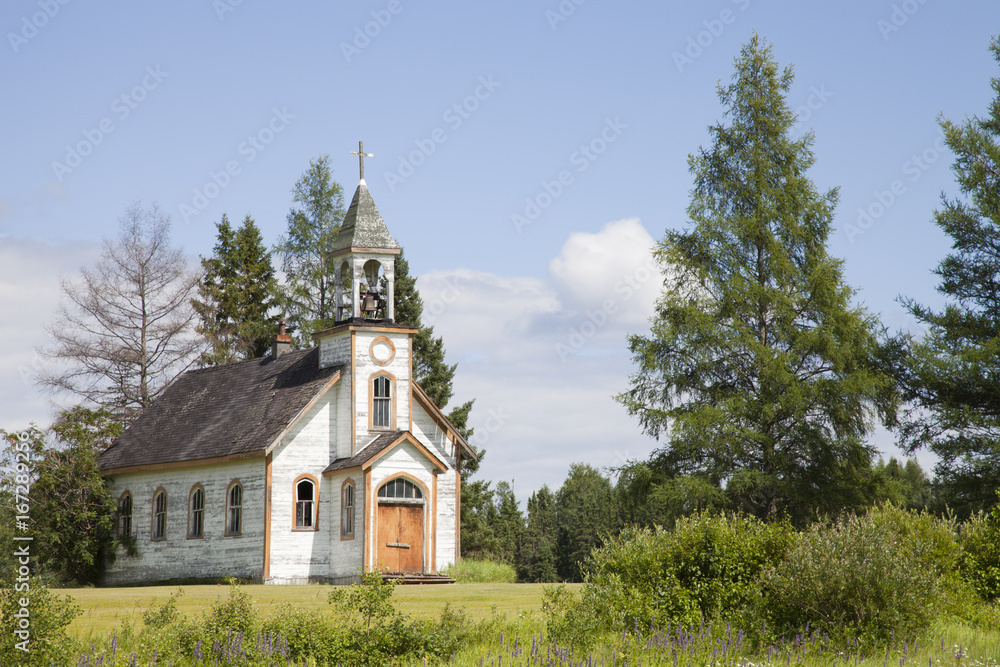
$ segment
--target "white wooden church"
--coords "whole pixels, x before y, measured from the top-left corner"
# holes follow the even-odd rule
[[[134,537],[139,555],[131,557],[120,551],[103,583],[113,585],[187,578],[243,577],[266,583],[351,582],[365,569],[410,575],[432,575],[459,558],[461,464],[475,452],[412,377],[412,341],[417,329],[395,323],[393,315],[394,262],[401,250],[390,235],[366,185],[363,173],[331,254],[338,259],[335,281],[336,326],[312,335],[317,347],[291,352],[291,338],[281,330],[268,357],[186,372],[99,458],[119,502],[118,533]]]

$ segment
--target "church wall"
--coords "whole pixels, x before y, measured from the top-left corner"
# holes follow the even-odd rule
[[[330,576],[335,580],[357,577],[361,572],[365,536],[364,525],[365,474],[360,468],[341,471],[324,479],[335,496],[331,498],[331,516],[332,526],[329,534],[331,558],[330,563]],[[353,480],[355,491],[354,527],[354,537],[343,536],[341,529],[342,490],[347,479]]]
[[[225,576],[260,578],[262,573],[264,536],[265,460],[261,457],[222,464],[113,475],[111,486],[115,500],[127,489],[133,496],[133,534],[136,538],[139,555],[133,558],[120,549],[115,563],[110,566],[103,584],[116,585],[162,581],[174,578],[219,578]],[[242,535],[225,536],[227,489],[232,479],[238,479],[243,488]],[[195,539],[187,539],[190,491],[195,484],[200,484],[205,491],[204,537]],[[151,541],[153,495],[160,486],[167,492],[167,527],[165,541]]]
[[[355,403],[357,414],[356,451],[372,439],[369,433],[369,395],[371,391],[370,376],[381,371],[386,371],[394,376],[396,430],[409,430],[410,406],[410,338],[408,334],[395,332],[355,331],[355,358],[357,383],[354,389]],[[375,339],[383,336],[390,338],[395,348],[395,354],[391,362],[383,366],[376,363],[370,356],[370,346]]]
[[[270,582],[275,583],[302,583],[325,580],[331,573],[330,534],[339,510],[339,488],[334,490],[328,479],[323,477],[322,472],[335,457],[335,435],[337,431],[337,394],[341,391],[339,380],[297,423],[272,452],[271,544],[270,551]],[[295,529],[295,481],[304,474],[311,475],[319,483],[317,530]]]
[[[436,556],[436,566],[439,571],[455,561],[457,493],[456,487],[457,481],[455,466],[455,446],[426,410],[419,404],[415,402],[413,408],[413,434],[433,453],[449,466],[449,470],[439,474],[438,483],[438,518],[436,532],[437,543]]]
[[[349,331],[345,331],[339,334],[325,337],[319,340],[320,356],[319,367],[324,368],[336,365],[349,363],[350,359],[350,341],[351,335]]]

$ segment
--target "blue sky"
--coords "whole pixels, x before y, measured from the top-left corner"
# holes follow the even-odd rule
[[[357,183],[357,141],[365,140],[367,182],[390,230],[403,246],[451,360],[459,364],[455,400],[478,398],[473,416],[488,451],[482,474],[514,481],[520,496],[545,483],[558,486],[573,460],[607,466],[647,454],[655,446],[609,397],[624,388],[630,366],[624,335],[644,331],[658,287],[647,267],[648,247],[668,229],[683,227],[692,181],[686,157],[708,141],[706,127],[722,118],[715,84],[730,77],[733,59],[754,30],[772,43],[778,63],[794,65],[797,79],[787,101],[800,112],[799,131],[814,129],[816,165],[810,174],[820,189],[840,186],[840,203],[830,246],[862,302],[894,329],[911,325],[894,299],[901,293],[937,304],[933,269],[949,245],[930,220],[942,192],[957,193],[936,122],[940,114],[955,120],[986,111],[997,66],[987,49],[991,33],[1000,32],[1000,6],[993,0],[879,0],[809,3],[726,0],[668,3],[587,0],[487,3],[377,1],[272,3],[230,0],[148,3],[17,0],[0,6],[0,63],[5,95],[0,191],[0,424],[10,428],[51,419],[48,401],[26,380],[58,300],[58,282],[94,259],[129,201],[158,202],[173,219],[173,239],[193,258],[210,253],[219,216],[252,214],[270,244],[285,230],[291,188],[311,159],[327,152],[348,199]],[[878,446],[892,454],[891,435],[879,434]]]

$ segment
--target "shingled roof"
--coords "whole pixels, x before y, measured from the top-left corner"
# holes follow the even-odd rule
[[[281,354],[276,360],[269,357],[188,372],[176,379],[141,417],[100,456],[99,464],[104,472],[154,464],[201,460],[244,454],[262,453],[292,422],[295,418],[333,379],[340,370],[340,366],[319,369],[317,348]]]
[[[339,458],[330,463],[323,473],[328,474],[340,470],[361,467],[401,440],[408,440],[420,450],[436,465],[442,470],[447,470],[447,465],[436,456],[425,448],[409,431],[398,430],[379,434],[367,445],[359,451],[352,457]]]
[[[364,180],[359,184],[346,214],[341,224],[340,231],[331,248],[331,253],[343,252],[352,248],[399,250],[399,246],[390,234],[377,208]]]

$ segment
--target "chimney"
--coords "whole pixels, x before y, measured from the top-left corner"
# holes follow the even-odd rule
[[[291,350],[291,346],[292,340],[291,336],[287,335],[285,329],[285,320],[283,318],[279,320],[279,333],[272,338],[271,356],[272,360],[276,359],[281,355]]]

